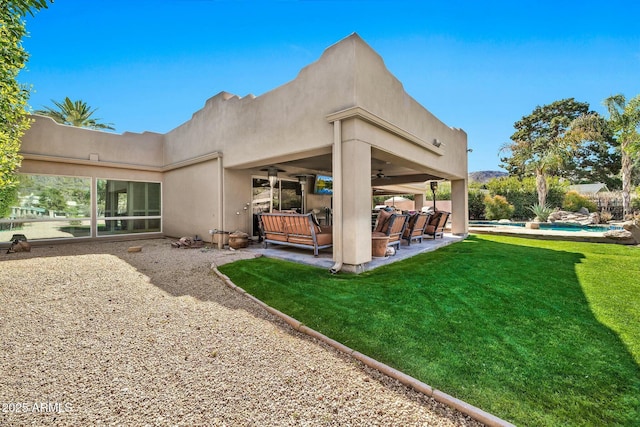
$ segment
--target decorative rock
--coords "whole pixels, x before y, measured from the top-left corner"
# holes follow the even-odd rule
[[[589,211],[586,207],[581,207],[578,211],[579,214],[585,215],[589,215],[590,212]]]
[[[132,246],[127,249],[127,252],[131,253],[136,252],[141,252],[142,250],[142,246]]]
[[[640,244],[640,227],[636,222],[632,221],[628,221],[623,224],[623,229],[631,234],[637,243]]]
[[[624,230],[611,230],[604,233],[604,237],[621,243],[630,244],[635,244],[636,240],[634,239],[633,235],[630,231]]]
[[[600,221],[600,217],[597,212],[591,213],[582,214],[580,213],[558,210],[551,213],[548,218],[548,222],[555,222],[574,223],[584,225],[598,224]]]

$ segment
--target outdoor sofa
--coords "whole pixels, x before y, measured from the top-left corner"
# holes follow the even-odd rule
[[[312,212],[308,214],[286,213],[259,213],[261,231],[264,238],[264,247],[266,248],[268,243],[283,245],[306,249],[313,249],[314,256],[318,257],[318,250],[331,247],[333,234],[332,227],[328,226],[321,227],[315,223]]]

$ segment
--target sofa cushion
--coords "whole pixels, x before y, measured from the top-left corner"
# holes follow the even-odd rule
[[[377,221],[376,226],[374,231],[378,232],[382,232],[384,233],[387,231],[390,219],[393,214],[383,209],[379,212]]]
[[[296,236],[290,235],[287,240],[289,243],[307,245],[313,245],[313,241],[311,237],[300,236]]]
[[[273,233],[266,232],[265,234],[265,238],[269,240],[283,241],[285,242],[287,241],[287,237],[285,234]]]
[[[332,244],[333,234],[331,233],[323,233],[325,232],[321,233],[316,236],[317,244],[320,246],[326,245],[330,245]]]
[[[299,236],[294,236],[290,235],[287,241],[290,243],[297,244],[313,246],[313,240],[311,237]],[[316,241],[319,246],[328,245],[332,244],[332,237],[333,237],[331,233],[320,233],[316,235]]]

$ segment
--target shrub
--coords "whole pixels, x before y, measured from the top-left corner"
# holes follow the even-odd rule
[[[584,196],[580,195],[577,191],[571,190],[566,193],[562,205],[563,209],[569,211],[576,212],[582,208],[587,208],[590,212],[594,212],[598,210],[596,204]]]
[[[470,190],[468,194],[468,200],[469,218],[476,220],[483,219],[485,216],[485,202],[484,204],[485,193],[479,190]]]
[[[535,177],[529,177],[522,179],[511,176],[491,180],[487,183],[487,187],[491,194],[504,196],[510,204],[514,206],[513,218],[524,220],[530,218],[530,207],[538,202],[538,197],[536,188]],[[558,178],[553,177],[547,179],[548,187],[547,201],[546,204],[552,208],[561,206],[566,189],[566,185],[560,182]]]
[[[600,222],[601,224],[605,224],[612,220],[613,218],[613,216],[611,212],[607,211],[602,211],[600,214]]]
[[[535,205],[529,207],[529,210],[534,213],[534,214],[538,220],[542,222],[546,222],[547,221],[549,216],[552,212],[552,208],[551,208],[546,205],[540,205],[536,203]]]
[[[510,204],[504,196],[496,195],[492,197],[487,195],[484,200],[485,206],[485,214],[486,218],[490,220],[499,219],[510,219],[514,212],[514,206]]]

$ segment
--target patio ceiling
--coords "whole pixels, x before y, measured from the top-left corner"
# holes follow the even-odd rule
[[[371,182],[374,192],[382,194],[403,194],[413,192],[419,193],[424,191],[424,181],[445,179],[445,178],[428,172],[418,165],[377,149],[373,149],[371,164]],[[292,177],[301,174],[317,174],[332,175],[332,155],[329,153],[278,163],[269,164],[268,166],[274,166],[283,171],[280,175]]]

